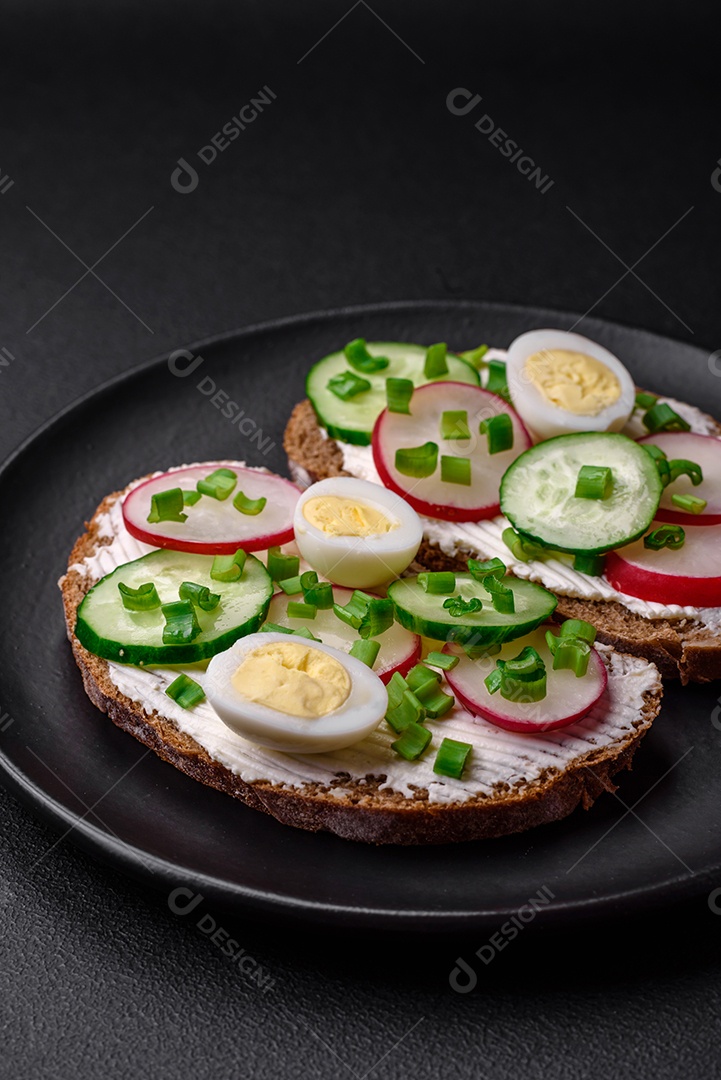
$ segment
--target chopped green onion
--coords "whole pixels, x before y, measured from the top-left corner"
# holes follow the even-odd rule
[[[682,475],[687,475],[691,480],[693,486],[697,486],[703,481],[703,474],[701,466],[691,461],[684,459],[675,459],[668,462],[670,477],[669,483],[673,482]]]
[[[394,617],[394,608],[391,600],[387,598],[373,598],[369,604],[365,615],[362,619],[358,630],[360,637],[364,639],[377,637],[393,625]]]
[[[166,620],[166,624],[163,629],[162,639],[164,644],[184,644],[192,642],[201,632],[201,628],[197,620],[193,604],[188,599],[162,605],[161,610]]]
[[[165,693],[180,706],[185,709],[191,708],[205,699],[206,695],[204,690],[195,680],[184,674],[180,674],[167,688]]]
[[[155,584],[151,582],[143,584],[136,589],[119,582],[118,585],[124,609],[135,611],[151,610],[160,606],[160,599]]]
[[[507,381],[507,371],[505,361],[492,360],[488,362],[488,377],[485,388],[486,390],[499,396],[510,403],[511,399]]]
[[[240,579],[244,568],[247,557],[247,553],[242,549],[238,549],[233,555],[215,555],[210,573],[211,579],[225,582],[236,581]]]
[[[325,387],[341,400],[346,401],[351,399],[361,393],[371,389],[371,385],[370,381],[357,375],[353,372],[347,371],[332,377]]]
[[[299,556],[282,553],[279,546],[273,546],[268,549],[267,560],[267,569],[273,581],[284,581],[294,578],[299,574],[300,564]],[[317,575],[315,575],[315,581],[317,581]]]
[[[286,595],[296,595],[302,592],[302,588],[299,574],[295,576],[278,581],[279,586]]]
[[[550,650],[554,658],[553,670],[571,669],[577,677],[582,677],[586,674],[591,652],[590,645],[579,638],[566,637],[562,634],[557,637],[551,631],[547,631],[545,637]]]
[[[399,739],[391,744],[396,753],[407,760],[416,760],[423,754],[432,738],[431,732],[416,722],[411,722],[403,731]]]
[[[414,385],[411,379],[388,377],[386,380],[386,398],[388,411],[397,413],[410,414],[409,404],[414,391]]]
[[[349,655],[354,657],[372,669],[381,647],[380,642],[368,639],[363,641],[359,639],[352,644]]]
[[[404,694],[409,688],[408,684],[403,676],[397,671],[395,671],[386,685],[386,689],[388,694],[389,706],[394,708],[401,703]]]
[[[640,392],[635,395],[635,407],[639,409],[648,410],[654,406],[658,400],[658,396],[645,392]]]
[[[561,624],[558,636],[551,631],[547,631],[545,636],[547,644],[554,658],[553,670],[569,669],[574,671],[576,677],[582,677],[586,674],[590,657],[590,647],[596,639],[596,630],[591,624],[583,620],[573,619],[568,619]]]
[[[394,617],[394,610],[392,601],[387,598],[374,597],[355,589],[348,604],[344,606],[332,604],[334,612],[338,618],[358,631],[360,637],[364,639],[377,637],[392,625]]]
[[[481,600],[477,597],[473,597],[466,601],[460,596],[448,597],[443,604],[443,608],[448,610],[452,617],[461,617],[481,610],[483,605]]]
[[[303,585],[303,578],[307,575],[301,575],[301,584],[303,592],[304,602],[322,610],[327,610],[333,607],[334,603],[333,590],[333,585],[329,582],[320,582],[316,581]]]
[[[226,499],[236,487],[238,477],[235,472],[226,468],[220,468],[197,482],[196,487],[198,492],[221,501]]]
[[[300,583],[302,591],[304,592],[309,589],[318,584],[318,576],[317,572],[313,570],[309,570],[300,575]]]
[[[423,664],[417,664],[409,673],[407,677],[408,684],[424,708],[427,716],[436,719],[445,714],[453,705],[455,699],[441,690],[439,683],[441,678],[440,674],[432,671]]]
[[[437,689],[431,694],[430,692],[423,700],[423,704],[428,717],[434,719],[438,719],[451,709],[455,702],[455,698],[439,689]],[[427,691],[430,684],[426,684]]]
[[[482,561],[469,558],[467,563],[468,569],[474,579],[483,582],[489,575],[498,578],[502,578],[506,572],[506,566],[500,558],[496,558]]]
[[[605,500],[610,496],[613,486],[613,474],[611,468],[602,466],[582,465],[579,471],[575,488],[574,497],[579,498]]]
[[[484,360],[485,355],[489,350],[489,346],[484,344],[473,349],[465,351],[459,354],[461,358],[470,364],[477,370],[488,365]]]
[[[685,531],[681,526],[675,525],[662,525],[644,537],[644,547],[653,550],[660,550],[665,547],[667,547],[672,550],[676,550],[683,546],[685,539]]]
[[[511,588],[503,584],[501,580],[492,574],[487,574],[482,580],[482,585],[490,595],[493,608],[500,613],[507,614],[511,614],[515,612],[515,601],[514,594]]]
[[[305,602],[300,602],[290,601],[287,605],[286,611],[289,618],[309,619],[311,620],[315,619],[317,612],[317,608],[312,604]]]
[[[532,647],[526,646],[516,657],[508,661],[497,660],[495,668],[484,681],[489,693],[493,694],[500,690],[501,696],[507,700],[529,702],[542,700],[547,694],[547,676],[545,664],[539,653]]]
[[[436,470],[438,458],[438,444],[429,441],[420,446],[396,449],[395,460],[395,467],[397,471],[406,476],[421,478],[431,476]]]
[[[386,721],[396,734],[399,734],[412,724],[416,724],[424,718],[425,711],[421,703],[412,691],[405,690],[396,706],[390,707],[385,716]]]
[[[529,560],[541,557],[541,550],[539,546],[521,538],[521,537],[513,528],[509,527],[503,530],[502,539],[504,543],[509,549],[514,557],[521,561],[528,562]]]
[[[433,684],[434,688],[438,686],[441,678],[439,673],[430,669],[423,663],[418,663],[409,671],[406,677],[407,686],[414,692],[418,692],[425,684]],[[416,695],[422,700],[420,694]]]
[[[418,582],[426,593],[438,595],[450,594],[454,592],[456,585],[456,578],[454,572],[423,572],[418,575]]]
[[[663,486],[667,486],[670,481],[670,470],[666,453],[659,447],[652,444],[642,443],[643,448],[654,458]]]
[[[693,514],[701,514],[707,505],[707,501],[698,497],[692,495],[672,494],[672,503],[680,509]]]
[[[262,512],[267,502],[267,498],[263,496],[256,499],[249,498],[241,491],[239,491],[233,501],[234,508],[245,515],[250,516],[255,516]]]
[[[484,680],[484,683],[490,694],[494,694],[500,690],[503,680],[503,673],[500,667],[496,666]]]
[[[504,669],[515,678],[525,681],[535,679],[540,671],[545,669],[544,661],[536,649],[530,646],[525,646],[515,658],[504,662]]]
[[[202,497],[200,492],[196,490],[187,490],[183,489],[183,506],[191,506],[196,504]]]
[[[511,676],[505,678],[501,687],[501,696],[508,700],[523,703],[537,702],[544,699],[547,694],[547,675],[545,670],[533,680],[518,680]]]
[[[201,609],[207,611],[213,610],[218,606],[220,599],[220,594],[211,593],[208,587],[190,582],[183,582],[179,588],[179,596],[181,600],[188,600]]]
[[[470,439],[470,430],[468,424],[468,415],[467,410],[448,410],[441,413],[440,430],[440,438],[443,440],[449,440]]]
[[[365,339],[358,338],[347,344],[344,349],[345,356],[352,368],[364,375],[375,373],[388,367],[390,362],[387,358],[380,356],[373,356],[368,352]]]
[[[561,624],[560,631],[561,637],[568,638],[576,638],[591,644],[595,641],[597,632],[593,625],[584,620],[576,619],[567,619]]]
[[[151,495],[151,509],[146,521],[150,523],[158,523],[167,521],[186,522],[187,514],[183,513],[184,495],[182,489],[178,487]]]
[[[427,348],[424,366],[424,374],[427,379],[434,379],[448,374],[447,353],[447,345],[444,343],[437,343]]]
[[[321,642],[321,639],[313,634],[309,628],[305,626],[301,626],[291,631],[294,635],[306,638],[317,642]]]
[[[650,433],[657,433],[663,431],[690,431],[690,424],[676,412],[666,402],[657,402],[643,415],[642,422]]]
[[[449,483],[454,483],[469,486],[471,483],[471,462],[470,458],[441,455],[441,481]]]
[[[322,610],[328,610],[332,608],[334,603],[333,590],[332,584],[328,582],[319,582],[304,591],[304,601]]]
[[[425,663],[440,668],[444,671],[452,670],[459,663],[460,657],[457,655],[442,653],[435,651],[430,651],[425,659]]]
[[[574,555],[574,561],[573,565],[574,569],[589,576],[602,576],[605,568],[605,555],[588,554],[582,553]]]
[[[654,444],[648,444],[644,442],[640,444],[656,461],[667,459],[667,454],[659,447]]]
[[[433,767],[433,771],[437,774],[459,779],[461,778],[468,758],[472,750],[472,745],[467,743],[444,737],[439,747]]]
[[[501,413],[480,422],[479,433],[488,435],[488,451],[491,455],[511,449],[514,443],[514,435],[512,417],[506,413]]]
[[[305,626],[293,629],[289,627],[270,622],[265,622],[260,629],[263,632],[272,632],[303,637],[321,643],[321,639],[317,637]]]

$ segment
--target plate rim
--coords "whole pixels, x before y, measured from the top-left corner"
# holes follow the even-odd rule
[[[65,828],[72,843],[109,866],[157,890],[163,887],[191,886],[218,908],[249,913],[261,919],[276,918],[327,925],[337,929],[363,929],[413,932],[420,931],[450,934],[493,927],[517,912],[514,906],[483,907],[475,911],[382,908],[344,905],[287,896],[228,881],[143,852],[70,811],[19,770],[0,746],[0,771],[3,786],[56,831]],[[179,349],[195,352],[275,331],[357,316],[438,310],[522,314],[532,313],[560,320],[579,318],[575,313],[549,307],[509,302],[462,299],[411,299],[349,305],[278,317],[213,334],[156,355],[110,377],[86,391],[50,416],[28,435],[0,463],[0,483],[29,448],[79,408],[165,363]],[[721,871],[721,848],[715,862],[689,874],[679,873],[653,883],[580,899],[552,901],[541,913],[543,926],[576,924],[677,903],[700,894]],[[702,353],[702,346],[610,319],[588,317],[588,322]]]

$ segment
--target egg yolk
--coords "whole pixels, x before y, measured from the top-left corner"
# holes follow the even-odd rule
[[[377,508],[357,502],[349,498],[329,495],[309,499],[303,506],[303,515],[309,523],[321,531],[332,536],[350,536],[363,537],[385,534],[398,527],[398,523],[390,520]]]
[[[547,349],[530,355],[524,366],[523,373],[528,382],[532,383],[548,403],[580,416],[595,416],[617,401],[621,394],[621,384],[611,369],[601,361],[584,353],[562,349]]]
[[[288,715],[310,719],[317,719],[330,713],[345,702],[351,690],[351,680],[345,668],[338,660],[324,652],[296,642],[272,642],[254,650],[246,656],[231,678],[232,686],[245,698]]]

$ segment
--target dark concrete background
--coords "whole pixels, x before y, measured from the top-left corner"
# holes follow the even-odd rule
[[[55,411],[114,374],[205,335],[291,313],[364,302],[453,297],[539,304],[641,326],[715,350],[721,346],[718,300],[721,194],[711,181],[721,152],[717,63],[709,4],[535,4],[269,3],[70,3],[4,6],[2,138],[0,153],[2,288],[0,292],[0,457],[8,453]],[[35,866],[57,837],[0,792],[3,1043],[0,1075],[11,1077],[184,1076],[417,1076],[539,1077],[712,1075],[718,1064],[721,922],[704,900],[629,922],[553,936],[532,929],[489,968],[480,993],[461,998],[447,987],[453,962],[483,942],[339,938],[218,918],[275,979],[274,994],[262,993],[192,923],[170,913],[164,899],[94,863],[64,841]],[[537,163],[554,185],[543,195],[473,125],[485,112]],[[196,153],[265,85],[276,97],[209,166]],[[174,190],[169,179],[181,157],[195,164],[199,184],[187,195]],[[445,98],[457,86],[483,96],[471,114],[451,115]]]

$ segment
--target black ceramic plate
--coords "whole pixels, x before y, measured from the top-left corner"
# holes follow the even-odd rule
[[[590,813],[579,810],[563,822],[497,841],[430,848],[374,848],[289,828],[185,777],[117,728],[88,702],[66,639],[57,584],[73,542],[103,496],[137,476],[183,462],[233,456],[286,472],[281,433],[293,404],[301,399],[308,364],[354,337],[448,343],[456,349],[486,341],[502,346],[529,327],[570,326],[574,318],[548,311],[469,303],[420,303],[357,309],[287,320],[205,341],[189,350],[203,361],[187,377],[175,377],[164,357],[90,394],[50,423],[17,452],[0,473],[2,637],[0,688],[0,750],[4,781],[71,840],[118,867],[163,889],[185,887],[201,891],[208,900],[257,913],[339,925],[432,930],[495,927],[541,890],[550,903],[544,915],[560,921],[635,909],[702,890],[721,866],[721,841],[717,826],[721,786],[718,686],[667,687],[663,712],[638,753],[633,773],[623,774],[617,795],[603,794]],[[580,329],[621,356],[641,385],[691,401],[721,416],[721,384],[700,350],[638,331],[587,319]],[[238,401],[250,419],[242,431],[211,401]]]

